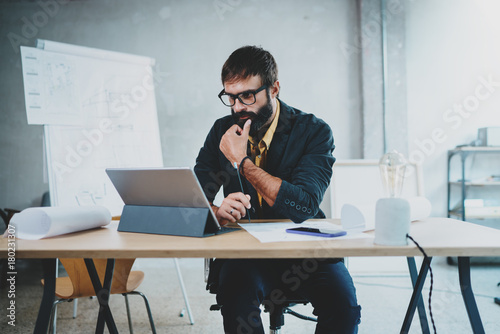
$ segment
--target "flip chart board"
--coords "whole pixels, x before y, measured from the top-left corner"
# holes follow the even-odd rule
[[[21,47],[27,117],[29,124],[44,124],[44,129],[49,185],[52,206],[79,205],[101,205],[108,208],[112,215],[119,215],[124,204],[105,173],[105,167],[162,167],[163,163],[156,107],[153,72],[154,59],[145,57],[48,41],[38,40],[37,48]]]

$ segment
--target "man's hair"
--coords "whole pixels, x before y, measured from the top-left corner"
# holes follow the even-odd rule
[[[278,69],[274,58],[268,51],[256,46],[244,46],[234,51],[224,63],[221,74],[222,84],[243,79],[246,79],[251,76],[259,75],[263,85],[270,87],[278,80]]]

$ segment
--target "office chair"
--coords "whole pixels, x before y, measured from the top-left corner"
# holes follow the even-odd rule
[[[7,285],[7,259],[0,259],[0,289],[4,289]],[[6,230],[7,229],[11,219],[13,215],[20,212],[20,210],[5,208],[4,210],[0,209],[0,216],[4,222]],[[42,196],[41,202],[41,206],[50,206],[50,201],[49,192],[45,192]]]
[[[67,277],[60,277],[56,278],[56,285],[55,294],[59,299],[55,300],[52,307],[51,316],[51,320],[54,316],[55,305],[65,301],[70,302],[76,298],[97,296],[90,279],[84,259],[65,259],[61,258],[60,261],[65,268],[68,275]],[[142,282],[145,274],[141,271],[130,271],[135,259],[116,259],[111,290],[110,294],[122,294],[125,298],[128,322],[130,333],[133,333],[132,324],[128,299],[128,295],[140,295],[144,300],[150,323],[152,334],[156,332],[148,300],[144,294],[135,290]],[[106,267],[106,259],[93,259],[98,274],[102,282]],[[54,334],[56,328],[52,327]],[[44,284],[43,278],[41,283]]]
[[[8,227],[9,221],[10,219],[8,217],[6,212],[4,212],[1,208],[0,211],[0,216],[4,222],[6,228]]]
[[[269,313],[270,330],[270,334],[281,334],[281,327],[284,326],[284,314],[290,314],[301,319],[310,321],[317,322],[317,318],[313,317],[309,317],[301,314],[292,310],[291,307],[295,305],[302,304],[307,305],[309,301],[300,297],[296,296],[289,297],[287,296],[285,301],[278,305],[273,303],[269,300],[265,299],[263,303],[264,307],[264,312]],[[218,304],[214,304],[210,306],[210,311],[221,311],[222,305]]]
[[[0,216],[4,222],[6,228],[8,228],[8,226],[13,215],[20,212],[20,210],[5,208],[4,210],[0,209]],[[41,201],[41,205],[39,206],[50,206],[50,200],[49,193],[47,190],[42,196]]]
[[[21,211],[12,209],[6,208],[3,210],[0,209],[0,215],[2,218],[4,222],[6,228],[7,228],[11,218],[12,218],[15,213],[19,213]]]
[[[295,305],[302,304],[306,305],[310,302],[306,299],[290,292],[285,296],[285,300],[281,304],[276,304],[266,298],[263,303],[265,312],[269,313],[270,329],[270,334],[281,334],[281,327],[284,326],[284,314],[290,314],[300,319],[317,322],[317,318],[306,316],[292,310],[291,307]],[[215,279],[214,275],[210,275],[210,267],[213,266],[213,272],[219,272],[220,268],[214,260],[215,259],[205,259],[205,283],[207,283],[207,289],[211,294],[216,294],[218,285]],[[210,306],[210,311],[220,311],[223,305],[219,304],[214,304]]]

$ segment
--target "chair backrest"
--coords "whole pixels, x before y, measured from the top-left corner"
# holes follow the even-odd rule
[[[80,258],[60,258],[59,260],[64,266],[73,286],[73,295],[69,298],[74,298],[95,296],[95,292],[88,273],[84,260]],[[136,259],[116,259],[111,289],[111,294],[130,292],[127,289],[127,284],[132,267]],[[95,267],[102,285],[103,284],[107,260],[105,259],[93,259]]]
[[[5,208],[4,211],[0,209],[0,215],[4,222],[6,227],[8,227],[10,221],[14,214],[20,212],[19,210],[9,209],[10,208]]]
[[[4,222],[4,223],[7,229],[9,222],[9,220],[7,215],[1,208],[0,210],[0,216]]]

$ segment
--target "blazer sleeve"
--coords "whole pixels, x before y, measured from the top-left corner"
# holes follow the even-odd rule
[[[225,179],[220,165],[219,158],[220,149],[219,148],[221,125],[219,121],[216,121],[208,134],[204,144],[199,153],[195,163],[194,171],[209,202],[213,203],[214,199]]]
[[[332,132],[329,126],[321,120],[315,124],[306,125],[308,135],[299,137],[295,135],[296,147],[304,148],[295,154],[301,155],[288,180],[283,180],[275,202],[272,209],[276,211],[281,215],[290,219],[296,223],[300,223],[308,219],[315,217],[320,210],[319,206],[328,187],[333,173],[332,169],[335,159],[332,154],[335,147]]]

